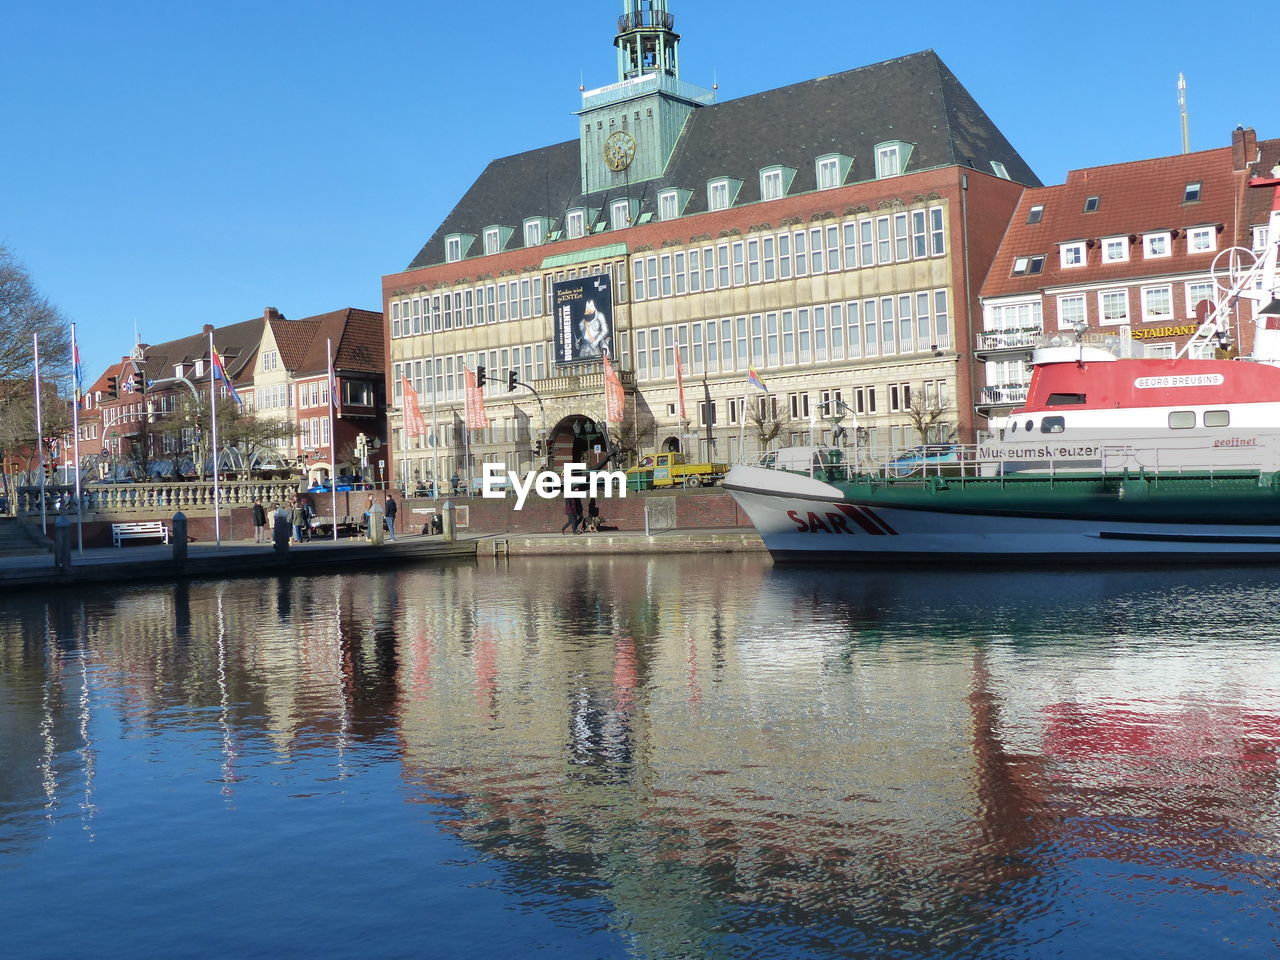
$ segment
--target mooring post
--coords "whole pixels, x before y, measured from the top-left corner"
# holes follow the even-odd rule
[[[452,500],[446,500],[442,505],[442,528],[443,540],[446,542],[453,542],[456,534],[456,514],[455,507]]]
[[[187,517],[180,511],[172,516],[171,542],[173,561],[176,568],[181,571],[184,567],[187,557],[188,536],[187,531]]]

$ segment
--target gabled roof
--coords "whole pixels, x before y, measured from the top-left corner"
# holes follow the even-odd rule
[[[213,332],[214,344],[226,366],[228,375],[234,382],[256,358],[266,320],[262,316],[250,320],[215,328]],[[209,337],[204,332],[146,347],[144,366],[149,379],[162,379],[172,376],[176,364],[188,365],[199,359],[207,360]]]
[[[609,201],[628,197],[640,200],[640,214],[656,213],[658,192],[671,187],[693,191],[684,213],[695,213],[707,210],[707,181],[725,176],[743,181],[736,204],[760,200],[759,171],[778,164],[797,170],[788,195],[816,190],[816,159],[832,153],[854,158],[845,184],[875,179],[875,145],[895,139],[913,144],[904,173],[950,165],[964,165],[992,174],[991,160],[1002,163],[1013,181],[1039,186],[1038,178],[934,51],[927,51],[725,102],[696,108],[686,124],[664,176],[623,189],[581,194],[579,141],[574,140],[492,161],[415,257],[408,270],[444,261],[444,238],[455,233],[477,236],[471,252],[479,252],[483,228],[497,223],[516,228],[507,249],[521,245],[523,219],[544,216],[561,223],[566,210],[577,207],[604,208]]]
[[[306,347],[299,353],[296,365],[288,366],[295,378],[327,373],[328,359],[328,344],[332,341],[334,370],[346,373],[369,373],[381,376],[384,368],[383,314],[350,307],[292,323],[311,324],[311,335]]]
[[[1172,256],[1145,260],[1140,238],[1143,233],[1222,224],[1224,228],[1217,241],[1217,250],[1235,244],[1235,209],[1242,176],[1234,171],[1230,146],[1200,152],[1069,171],[1065,184],[1025,190],[981,291],[984,297],[1006,296],[1059,285],[1102,282],[1209,269],[1215,254],[1187,254],[1184,234],[1174,240]],[[1059,244],[1119,236],[1137,236],[1126,261],[1102,265],[1096,245],[1088,251],[1087,266],[1064,268],[1060,266]],[[1045,255],[1044,270],[1039,274],[1011,276],[1016,258]],[[1201,182],[1200,200],[1183,202],[1187,185]],[[1029,214],[1034,206],[1044,207],[1038,222],[1028,224]],[[1096,212],[1086,212],[1085,204],[1089,197],[1099,198]]]

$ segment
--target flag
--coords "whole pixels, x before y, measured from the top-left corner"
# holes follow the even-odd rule
[[[331,406],[337,407],[339,399],[337,381],[332,362],[331,341],[329,342],[328,371],[328,388]]]
[[[606,354],[603,358],[605,390],[605,417],[606,423],[620,423],[624,420],[625,396],[621,382],[608,356]]]
[[[212,376],[217,380],[221,380],[226,386],[228,394],[240,406],[242,401],[226,373],[224,362],[210,341]]]
[[[770,392],[767,387],[754,367],[750,367],[747,379],[748,385],[756,388],[766,393]]]
[[[475,372],[464,366],[465,389],[466,425],[468,429],[484,429],[488,426],[482,390],[477,386]]]
[[[419,406],[419,397],[407,377],[402,377],[404,400],[403,404],[404,428],[406,436],[421,437],[425,435],[425,426]]]
[[[72,341],[73,373],[73,380],[75,399],[77,406],[82,397],[82,370],[78,347],[73,332]]]
[[[678,409],[679,417],[682,422],[688,420],[686,409],[683,381],[683,367],[678,346],[675,355],[678,404]]]

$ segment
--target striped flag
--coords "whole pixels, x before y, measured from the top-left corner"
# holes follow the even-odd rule
[[[211,339],[211,362],[212,374],[215,380],[221,380],[226,386],[228,393],[237,405],[242,405],[242,401],[226,373],[224,362],[212,344]]]
[[[82,398],[82,369],[78,347],[73,332],[72,339],[73,380],[75,399],[77,405]]]
[[[748,385],[758,389],[766,393],[770,392],[759,374],[754,367],[750,367],[747,380]]]
[[[421,437],[425,435],[426,431],[419,403],[419,397],[408,378],[402,376],[402,385],[404,398],[403,412],[405,436]]]
[[[684,422],[688,419],[686,409],[683,379],[683,368],[680,353],[680,349],[677,347],[675,355],[675,362],[679,419]]]

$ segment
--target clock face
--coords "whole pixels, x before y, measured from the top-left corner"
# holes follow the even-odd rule
[[[615,172],[625,170],[631,163],[634,158],[636,145],[634,139],[627,133],[623,131],[616,131],[609,136],[604,145],[603,152],[603,159],[607,167]]]

